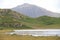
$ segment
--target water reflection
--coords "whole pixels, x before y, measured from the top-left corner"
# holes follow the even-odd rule
[[[38,36],[57,36],[55,35],[60,36],[60,30],[43,30],[39,29],[41,30],[14,30],[14,32],[12,33],[19,35],[27,35]]]

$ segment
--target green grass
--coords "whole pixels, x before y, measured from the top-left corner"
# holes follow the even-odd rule
[[[23,15],[17,12],[13,11],[9,9],[0,9],[0,29],[5,29],[3,28],[8,29],[39,29],[37,28],[41,29],[41,28],[45,29],[50,28],[48,29],[52,28],[51,29],[53,28],[56,29],[54,28],[59,29],[60,27],[60,18],[52,17],[46,16],[42,16],[37,18],[33,18],[26,16]]]

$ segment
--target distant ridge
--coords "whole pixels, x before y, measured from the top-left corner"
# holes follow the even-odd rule
[[[19,5],[16,7],[12,8],[12,10],[14,10],[18,12],[23,14],[24,15],[29,16],[35,18],[35,17],[44,16],[56,17],[60,17],[60,14],[59,13],[55,13],[47,10],[41,7],[38,7],[38,6],[26,3],[25,3],[21,5]]]

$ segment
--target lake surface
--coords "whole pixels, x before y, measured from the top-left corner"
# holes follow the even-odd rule
[[[15,31],[10,33],[12,34],[22,35],[26,35],[39,36],[60,36],[60,29],[29,29],[25,30],[13,30]]]

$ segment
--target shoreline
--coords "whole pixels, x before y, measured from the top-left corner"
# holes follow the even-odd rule
[[[29,30],[25,29],[27,30],[12,30],[15,31],[10,33],[10,34],[14,34],[21,35],[26,35],[39,36],[60,36],[60,29],[27,29]]]

